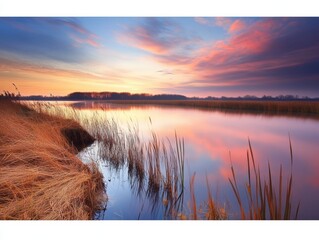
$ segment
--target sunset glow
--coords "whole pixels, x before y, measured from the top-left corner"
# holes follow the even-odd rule
[[[0,22],[0,90],[15,91],[12,82],[17,85],[22,95],[66,95],[75,91],[105,91],[158,94],[182,94],[189,97],[224,96],[235,97],[249,94],[258,96],[287,94],[314,97],[319,97],[319,18],[214,18],[196,17],[192,18],[178,17],[150,18],[126,17],[56,18],[23,18],[1,17]]]

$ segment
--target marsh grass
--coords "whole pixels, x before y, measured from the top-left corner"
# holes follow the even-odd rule
[[[98,149],[100,156],[104,159],[108,159],[109,163],[111,163],[114,168],[118,169],[125,164],[126,156],[126,145],[125,136],[124,134],[117,124],[114,119],[109,120],[111,121],[106,121],[103,126],[104,126],[99,134],[101,135],[98,142],[99,146]]]
[[[137,124],[129,124],[125,130],[114,118],[105,117],[106,113],[103,109],[98,111],[93,111],[92,115],[85,115],[81,110],[77,110],[70,107],[60,106],[48,103],[35,103],[31,106],[39,112],[77,121],[94,136],[97,141],[98,150],[98,154],[103,161],[107,162],[112,169],[117,170],[127,168],[127,170],[132,189],[138,194],[144,192],[153,202],[153,211],[164,204],[165,211],[165,215],[169,218],[175,217],[182,207],[184,184],[184,165],[185,157],[184,140],[175,133],[175,138],[173,144],[169,139],[165,140],[159,138],[155,132],[151,132],[151,138],[148,140],[141,139],[139,129]]]
[[[53,220],[62,219],[92,219],[94,214],[105,200],[105,188],[102,175],[94,163],[86,165],[75,156],[76,151],[61,134],[61,128],[70,125],[69,121],[53,118],[43,113],[39,114],[26,107],[14,102],[0,100],[0,219],[49,219]]]
[[[292,201],[292,181],[293,155],[291,141],[289,136],[290,162],[290,173],[286,185],[283,185],[283,174],[282,165],[280,165],[280,169],[278,183],[278,188],[274,185],[274,181],[271,166],[268,162],[268,179],[262,179],[260,169],[255,160],[250,140],[248,140],[249,148],[247,151],[247,170],[248,182],[245,183],[246,194],[248,202],[248,206],[245,206],[243,198],[240,194],[233,165],[231,165],[232,178],[228,178],[240,209],[241,219],[260,220],[282,220],[297,219],[299,210],[300,202],[298,204],[293,216]]]
[[[286,101],[280,101],[244,100],[110,100],[109,103],[126,104],[154,105],[161,105],[197,108],[208,109],[213,109],[225,111],[230,111],[241,112],[270,114],[297,115],[319,115],[319,101],[309,101],[305,100],[301,101],[296,100]]]
[[[219,204],[215,202],[212,195],[211,190],[207,176],[206,177],[207,196],[207,200],[202,202],[198,205],[197,200],[196,202],[195,185],[195,179],[196,173],[193,173],[193,174],[189,181],[190,201],[190,207],[189,205],[190,212],[188,215],[184,213],[179,215],[181,220],[224,220],[228,218],[227,212],[226,211],[224,207],[219,206]]]

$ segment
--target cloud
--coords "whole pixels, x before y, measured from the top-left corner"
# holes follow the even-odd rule
[[[73,20],[56,18],[50,19],[52,18],[45,18],[45,19],[48,23],[53,24],[60,26],[64,26],[67,27],[73,31],[77,35],[71,35],[74,40],[78,43],[84,43],[89,45],[93,47],[101,47],[101,44],[97,41],[98,37],[98,36],[94,34],[87,29],[82,26],[74,21]]]
[[[275,94],[288,93],[304,95],[319,96],[316,92],[319,87],[319,18],[262,18],[257,21],[251,21],[251,24],[246,23],[242,20],[237,20],[230,22],[226,19],[218,19],[219,24],[227,25],[231,35],[226,39],[214,42],[197,50],[196,55],[190,57],[183,55],[173,55],[157,56],[155,60],[166,64],[173,68],[177,68],[181,72],[192,75],[192,79],[185,80],[182,85],[174,86],[174,89],[180,93],[193,93],[197,92],[216,93],[220,96],[222,93],[255,94]]]
[[[22,58],[27,58],[31,60],[51,60],[72,63],[84,62],[90,59],[89,46],[99,47],[100,46],[95,40],[96,36],[74,22],[60,19],[50,18],[0,18],[0,50],[6,53],[13,54]],[[79,44],[85,44],[86,46],[79,48]]]
[[[191,51],[194,47],[201,39],[197,37],[191,36],[187,36],[181,26],[168,19],[164,18],[158,18],[150,17],[152,18],[147,18],[139,25],[131,27],[128,27],[127,31],[123,32],[118,35],[118,39],[123,43],[145,51],[155,55],[169,55],[172,53],[180,52]]]
[[[198,24],[210,26],[216,26],[221,27],[227,29],[232,23],[232,18],[222,17],[214,17],[216,18],[210,17],[195,17],[194,19]]]
[[[126,86],[128,82],[126,80],[128,76],[118,71],[111,69],[107,69],[102,73],[87,71],[81,68],[79,69],[69,69],[61,67],[56,67],[42,63],[32,63],[19,60],[7,59],[0,56],[0,81],[3,88],[1,91],[12,85],[12,81],[16,84],[23,95],[44,94],[55,93],[53,94],[65,95],[74,91],[98,91],[102,89],[108,89],[120,92],[124,85],[126,89],[132,86]]]
[[[147,75],[147,79],[163,79],[174,73],[175,82],[170,84],[174,84],[174,90],[180,92],[217,93],[221,95],[226,92],[242,92],[241,95],[263,93],[263,91],[276,92],[290,91],[291,93],[305,91],[305,95],[309,93],[318,96],[319,83],[319,18],[204,18],[200,17],[189,20],[151,17],[153,18],[140,18],[126,24],[124,30],[117,35],[117,40],[136,49],[143,50],[142,56],[155,68],[149,69],[146,64],[136,68],[137,62],[132,63],[131,59],[141,54],[140,50],[128,61],[120,60],[124,70],[129,68],[135,75],[130,77],[140,78],[145,68],[154,76]],[[88,29],[81,25],[79,20],[71,18],[0,18],[0,53],[2,58],[26,60],[30,63],[41,63],[53,66],[89,69],[97,69],[102,72],[104,68],[105,59],[98,36]],[[118,47],[114,51],[121,49],[118,55],[130,54],[132,49],[126,52],[127,48]],[[211,36],[215,29],[219,35],[215,38]],[[92,62],[99,62],[103,58],[98,68]],[[200,26],[198,24],[213,26],[212,28]],[[200,39],[196,34],[202,34]],[[128,79],[122,73],[121,77]]]
[[[228,31],[230,33],[236,32],[242,30],[245,26],[244,22],[238,19],[234,21],[229,28]]]
[[[163,70],[158,70],[157,72],[162,74],[165,75],[174,75],[170,70],[162,69]]]
[[[11,60],[3,58],[0,58],[0,70],[2,71],[13,72],[11,73],[25,72],[33,74],[42,74],[51,76],[62,77],[77,78],[98,79],[104,79],[103,77],[95,75],[96,74],[88,73],[83,71],[75,70],[71,70],[67,69],[57,68],[50,66],[29,63],[22,61]]]
[[[202,25],[206,25],[211,26],[215,25],[215,22],[213,18],[203,17],[196,17],[194,18],[195,22],[196,22]]]
[[[70,28],[79,33],[87,35],[94,35],[89,31],[79,24],[71,20],[55,18],[45,18],[45,20],[49,23],[58,25],[62,25],[70,27]]]
[[[216,17],[214,20],[215,25],[225,28],[227,28],[231,25],[232,21],[231,18],[223,17]]]

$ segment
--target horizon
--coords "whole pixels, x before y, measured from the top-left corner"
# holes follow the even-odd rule
[[[265,95],[259,96],[247,94],[243,95],[233,96],[225,96],[225,95],[218,97],[210,95],[200,97],[198,96],[187,96],[182,94],[166,93],[162,93],[154,94],[143,92],[135,93],[119,91],[120,92],[102,91],[77,91],[68,93],[64,95],[51,95],[53,94],[47,95],[36,94],[28,95],[18,95],[20,94],[19,90],[15,85],[16,92],[18,93],[10,92],[5,90],[4,93],[0,93],[0,97],[5,95],[6,94],[11,94],[15,97],[30,98],[34,97],[49,98],[66,98],[70,96],[72,94],[78,93],[83,94],[100,94],[104,93],[119,94],[127,94],[132,96],[135,95],[156,96],[180,96],[185,97],[189,99],[196,99],[215,98],[219,99],[224,98],[230,98],[228,99],[235,98],[233,99],[240,98],[258,98],[256,99],[268,98],[279,99],[277,98],[302,99],[319,99],[319,97],[315,97],[303,96],[287,94],[271,95]]]
[[[0,24],[0,70],[0,82],[3,90],[14,92],[13,82],[17,85],[22,95],[62,96],[74,92],[99,92],[107,90],[109,92],[129,92],[133,94],[147,93],[155,95],[160,94],[176,94],[188,97],[235,97],[249,95],[260,97],[264,96],[293,95],[315,98],[319,97],[319,18],[315,17],[167,17],[80,17],[76,18],[48,17],[0,17]]]

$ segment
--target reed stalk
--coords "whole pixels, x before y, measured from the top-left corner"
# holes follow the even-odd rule
[[[285,186],[286,188],[283,187],[283,174],[282,165],[280,165],[278,184],[278,192],[274,185],[272,170],[270,163],[268,163],[268,178],[262,181],[261,179],[260,168],[256,164],[250,140],[248,140],[249,149],[247,152],[247,170],[248,182],[246,182],[245,187],[248,205],[246,208],[244,205],[244,201],[240,194],[237,183],[235,172],[232,164],[231,163],[232,178],[228,178],[240,209],[241,219],[262,220],[287,220],[292,219],[292,179],[293,157],[292,144],[289,136],[290,160],[290,172],[289,177]],[[299,210],[300,202],[295,211],[294,219],[297,219]],[[251,163],[253,167],[253,178],[251,178]],[[283,204],[282,197],[285,192],[285,200]]]

